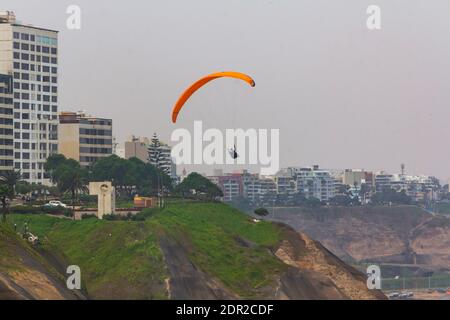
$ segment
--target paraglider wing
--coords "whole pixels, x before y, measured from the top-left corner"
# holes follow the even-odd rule
[[[173,109],[172,116],[172,122],[175,123],[177,122],[178,115],[180,111],[189,98],[198,90],[209,82],[219,78],[227,77],[239,79],[247,82],[250,86],[254,87],[255,83],[253,79],[249,76],[242,73],[236,72],[218,72],[220,73],[215,73],[202,78],[196,82],[187,89],[185,91],[178,100]]]

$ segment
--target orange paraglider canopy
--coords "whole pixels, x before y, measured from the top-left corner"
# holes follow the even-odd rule
[[[255,81],[249,76],[245,74],[237,72],[218,72],[220,73],[215,73],[202,78],[193,84],[187,89],[185,91],[180,97],[175,105],[173,109],[172,116],[172,122],[175,123],[177,122],[178,115],[180,111],[189,98],[198,90],[209,82],[219,78],[226,77],[239,79],[244,81],[248,83],[251,87],[255,87]]]

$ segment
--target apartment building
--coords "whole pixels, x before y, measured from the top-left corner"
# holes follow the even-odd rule
[[[101,158],[111,156],[113,152],[112,119],[99,118],[86,115],[81,112],[63,112],[59,115],[58,138],[58,146],[59,152],[69,158],[79,161],[82,166],[86,167],[90,166]]]
[[[133,135],[133,136],[129,137],[127,141],[125,141],[125,159],[129,159],[134,157],[139,159],[144,162],[149,162],[149,153],[148,149],[150,144],[150,140],[146,137],[137,137]]]
[[[343,172],[342,177],[342,183],[347,186],[361,188],[362,183],[363,184],[368,188],[370,189],[367,190],[373,190],[375,186],[374,174],[371,172],[360,169],[347,169]]]
[[[222,191],[224,195],[222,199],[226,202],[231,202],[235,200],[244,195],[243,180],[242,174],[238,173],[230,174],[219,176],[211,176],[207,178],[219,187]]]
[[[392,188],[392,183],[394,179],[394,175],[381,171],[375,175],[375,186],[376,192],[382,192],[383,190]]]
[[[269,178],[262,178],[257,174],[251,174],[245,171],[244,171],[242,175],[243,191],[243,196],[253,202],[256,203],[264,201],[269,195],[273,195],[273,196],[277,194],[277,186],[274,180]]]
[[[48,156],[57,152],[58,144],[57,140],[58,88],[58,31],[24,24],[17,21],[13,12],[7,11],[0,11],[0,73],[13,76],[14,138],[14,168],[21,171],[23,179],[31,183],[44,184],[50,183],[44,169],[44,165]]]
[[[297,187],[297,191],[302,193],[308,198],[314,197],[322,201],[328,201],[335,196],[335,181],[329,171],[320,169],[319,166],[314,166],[309,168],[300,168],[296,169]]]
[[[294,169],[292,168],[286,168],[282,169],[276,174],[274,178],[276,186],[276,192],[279,194],[287,195],[294,194],[297,192],[297,187],[296,174]]]
[[[14,137],[13,132],[13,80],[11,76],[0,74],[0,172],[11,171],[14,167],[13,163],[14,157],[14,145],[13,141]]]

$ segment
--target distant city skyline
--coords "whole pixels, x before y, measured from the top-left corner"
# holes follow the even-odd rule
[[[83,111],[114,120],[114,133],[121,145],[130,134],[150,137],[156,131],[163,141],[170,142],[170,134],[177,127],[191,128],[193,120],[201,119],[211,127],[280,128],[281,167],[319,164],[323,168],[359,168],[376,171],[400,172],[400,164],[405,163],[408,174],[434,175],[445,181],[450,177],[450,152],[445,143],[450,134],[450,60],[450,22],[448,18],[450,3],[445,0],[436,0],[431,7],[420,1],[377,1],[382,13],[382,30],[370,31],[366,28],[366,9],[373,1],[350,0],[343,3],[330,0],[312,1],[236,1],[212,2],[207,0],[126,2],[126,7],[117,1],[89,1],[43,0],[39,1],[4,0],[0,9],[15,11],[18,21],[59,31],[59,110]],[[253,75],[258,86],[251,93],[238,83],[225,80],[212,85],[192,98],[176,127],[169,122],[171,109],[178,96],[189,83],[206,74],[223,70],[238,70]],[[66,8],[74,3],[82,8],[82,29],[71,31],[66,28]],[[195,171],[208,172],[213,168],[199,167]]]

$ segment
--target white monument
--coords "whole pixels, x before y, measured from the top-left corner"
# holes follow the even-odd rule
[[[94,195],[98,196],[98,207],[97,218],[102,219],[104,215],[111,215],[115,213],[115,188],[113,187],[111,182],[89,182],[89,191],[90,195]]]

